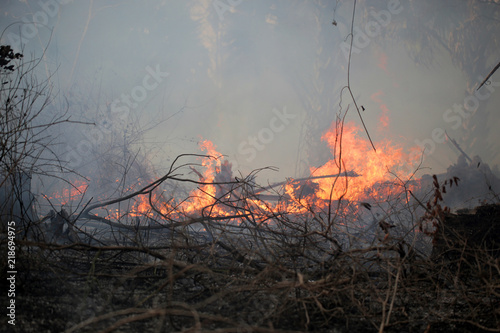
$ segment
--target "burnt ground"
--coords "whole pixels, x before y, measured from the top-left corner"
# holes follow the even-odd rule
[[[295,244],[280,244],[280,255],[268,257],[222,243],[203,246],[185,240],[147,249],[137,245],[119,246],[55,245],[25,243],[17,249],[16,326],[7,325],[8,316],[2,315],[0,330],[7,332],[163,332],[189,331],[252,332],[304,331],[327,332],[476,332],[500,331],[500,268],[498,256],[498,233],[492,237],[491,227],[481,236],[472,225],[490,225],[500,222],[500,206],[487,206],[467,214],[449,215],[446,233],[436,240],[436,250],[430,258],[422,258],[400,242],[381,243],[372,248],[341,253],[313,265],[305,260],[311,252]],[[2,281],[6,281],[6,269],[2,269]]]

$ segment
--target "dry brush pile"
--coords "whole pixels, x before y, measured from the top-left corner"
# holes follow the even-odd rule
[[[122,227],[91,214],[93,206],[88,206],[71,221],[80,238],[78,242],[50,242],[23,239],[18,241],[19,300],[18,323],[12,331],[119,332],[144,330],[150,332],[188,331],[248,332],[309,331],[339,332],[348,331],[424,332],[447,331],[500,331],[499,205],[481,207],[475,214],[451,214],[439,206],[442,183],[425,204],[406,193],[388,203],[357,204],[341,201],[331,202],[326,210],[308,206],[302,201],[294,203],[307,209],[295,214],[287,210],[291,199],[280,193],[282,199],[271,211],[258,196],[259,190],[249,178],[217,184],[223,189],[213,206],[205,207],[199,217],[175,220],[161,212],[156,203],[150,200],[151,208],[164,218],[159,224]],[[170,173],[139,191],[146,196],[164,181],[177,180],[174,167]],[[103,225],[100,232],[84,233],[83,226],[90,221]],[[229,216],[219,216],[214,213],[220,204],[233,213]],[[378,209],[392,214],[383,216],[371,214]],[[366,211],[374,220],[362,216],[360,211]],[[418,218],[418,212],[425,210],[424,218]],[[2,260],[2,275],[7,264]]]

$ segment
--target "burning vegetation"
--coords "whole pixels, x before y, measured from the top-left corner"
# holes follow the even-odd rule
[[[158,174],[123,136],[123,159],[117,159],[112,148],[103,152],[89,175],[64,171],[64,177],[42,172],[45,185],[31,191],[31,173],[39,163],[31,158],[43,156],[43,161],[58,159],[41,153],[48,143],[31,136],[33,129],[29,112],[16,109],[17,95],[2,96],[3,115],[18,112],[16,119],[25,119],[16,128],[5,115],[0,121],[5,138],[0,148],[2,155],[0,189],[2,222],[14,220],[19,222],[15,243],[19,310],[13,332],[37,332],[41,331],[80,332],[144,331],[159,332],[183,331],[254,332],[302,331],[397,332],[500,331],[500,214],[499,201],[500,181],[489,167],[477,157],[470,158],[453,142],[461,152],[456,164],[450,166],[445,174],[417,177],[420,155],[406,153],[402,146],[388,140],[374,142],[368,134],[359,109],[349,83],[346,87],[359,114],[362,126],[344,120],[348,109],[339,111],[336,119],[321,138],[329,147],[329,160],[319,167],[310,168],[308,176],[270,184],[260,184],[258,178],[262,171],[276,171],[271,167],[255,170],[245,175],[239,174],[210,140],[200,140],[200,154],[183,154],[176,157],[165,172]],[[20,56],[2,48],[12,59],[0,65],[12,73],[11,61],[20,60]],[[6,279],[9,262],[2,256],[2,279]],[[388,125],[387,108],[383,108],[382,127]],[[0,245],[5,248],[12,241],[2,234]],[[16,156],[17,151],[30,152],[27,156]],[[53,122],[65,122],[67,118],[56,118]],[[55,169],[66,171],[60,162]],[[8,142],[16,133],[18,141]],[[46,315],[55,316],[46,324]]]
[[[208,140],[200,141],[200,148],[206,155],[181,155],[176,158],[165,175],[155,178],[142,176],[134,183],[125,187],[123,179],[115,179],[115,188],[100,194],[92,188],[92,179],[68,181],[64,188],[43,196],[51,210],[28,225],[20,260],[25,290],[52,290],[57,279],[64,277],[65,281],[54,296],[62,307],[55,310],[66,321],[52,324],[68,332],[110,332],[116,329],[174,331],[187,329],[238,331],[311,330],[398,331],[405,329],[424,331],[472,329],[495,330],[499,322],[499,242],[495,236],[500,216],[496,205],[475,215],[453,215],[443,201],[452,189],[468,187],[466,177],[474,179],[473,171],[485,176],[488,172],[461,159],[448,171],[457,173],[460,168],[466,168],[467,177],[434,176],[429,188],[427,178],[412,179],[413,174],[403,174],[397,164],[408,159],[401,148],[389,142],[376,142],[377,152],[372,149],[370,142],[361,138],[355,125],[336,122],[323,137],[330,147],[332,159],[320,168],[312,169],[309,177],[260,186],[257,182],[258,170],[245,177],[234,176],[231,166]],[[192,184],[182,199],[170,192],[179,184]],[[33,295],[22,299],[31,312],[39,311]],[[499,181],[488,173],[491,194],[495,193]]]
[[[207,155],[189,155],[181,156],[175,161],[180,163],[183,158],[196,157],[200,163],[174,164],[168,174],[154,181],[150,176],[140,176],[136,182],[120,190],[122,197],[109,199],[109,192],[118,193],[117,188],[104,192],[89,202],[90,208],[84,209],[86,213],[99,208],[97,215],[101,219],[115,222],[126,223],[131,220],[135,223],[137,218],[145,223],[149,220],[166,224],[170,221],[203,216],[209,211],[209,217],[221,217],[234,216],[234,223],[238,224],[238,214],[246,215],[239,202],[244,198],[246,205],[255,206],[263,215],[263,222],[268,221],[268,215],[283,212],[298,214],[306,214],[314,210],[322,213],[331,208],[333,202],[344,210],[366,208],[363,203],[374,205],[383,204],[399,196],[403,189],[411,190],[417,187],[417,181],[404,181],[400,179],[410,179],[411,174],[402,174],[396,170],[398,161],[409,161],[409,157],[402,152],[402,148],[388,142],[380,142],[380,152],[375,152],[368,141],[362,139],[358,133],[360,129],[352,123],[339,128],[335,122],[323,138],[330,147],[332,159],[319,168],[311,168],[311,176],[297,180],[290,177],[287,181],[262,187],[255,183],[256,172],[243,179],[233,176],[232,166],[216,149],[215,145],[207,140],[200,141],[200,149]],[[93,180],[66,182],[64,189],[44,196],[51,207],[66,207],[72,210],[89,198],[87,192]],[[174,197],[167,197],[167,192],[162,186],[171,181],[189,182],[196,185],[182,201],[176,201]],[[120,187],[123,180],[117,179],[113,183]],[[195,177],[183,178],[186,173]],[[398,172],[398,178],[393,175]]]

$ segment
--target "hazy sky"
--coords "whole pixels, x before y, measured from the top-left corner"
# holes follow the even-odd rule
[[[320,130],[328,127],[338,111],[340,88],[346,84],[347,64],[343,49],[349,33],[353,1],[233,0],[96,1],[26,0],[22,1],[1,1],[3,44],[16,44],[21,36],[25,53],[44,58],[40,74],[55,73],[51,80],[59,93],[55,102],[60,108],[65,99],[75,118],[97,123],[112,122],[113,134],[97,129],[105,137],[112,135],[126,137],[127,124],[144,129],[143,148],[159,170],[166,168],[171,160],[180,153],[199,153],[197,144],[202,138],[210,140],[245,173],[253,169],[271,165],[279,168],[281,173],[265,175],[273,180],[306,175],[298,160],[303,157],[304,125],[311,113],[308,101],[315,100],[323,115]],[[448,55],[436,46],[434,64],[430,66],[416,65],[400,43],[385,39],[383,34],[374,33],[366,46],[362,45],[352,57],[351,85],[359,104],[367,108],[363,115],[374,141],[392,140],[410,148],[432,138],[432,131],[440,127],[453,137],[460,138],[463,130],[444,120],[443,114],[455,104],[463,104],[466,97],[467,76],[453,65]],[[488,117],[489,131],[474,139],[498,147],[500,119],[498,111],[500,90],[491,94],[480,117]],[[432,168],[428,173],[442,172],[458,156],[448,144],[436,144],[436,151],[425,159],[424,165]],[[83,125],[60,131],[66,142],[60,148],[61,156],[78,149],[85,138]],[[363,0],[358,4],[355,26],[363,30],[367,22],[375,22]],[[402,1],[393,14],[392,20],[403,20],[411,9],[407,1]],[[484,161],[493,165],[500,163],[500,156],[483,155],[483,151],[466,151],[471,155],[479,154]],[[359,118],[351,107],[346,119],[360,125]],[[491,60],[491,69],[500,59],[500,52]],[[391,20],[380,29],[392,29]],[[94,139],[101,140],[100,134],[94,131]],[[344,94],[344,108],[350,102]],[[387,127],[381,127],[380,120],[385,119]],[[34,31],[32,21],[40,22]],[[499,71],[493,79],[500,81]],[[377,1],[388,5],[393,1]]]

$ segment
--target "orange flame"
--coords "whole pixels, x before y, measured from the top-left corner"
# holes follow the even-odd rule
[[[199,181],[204,183],[190,194],[188,200],[184,201],[180,207],[180,209],[183,213],[188,214],[198,212],[205,207],[213,205],[216,201],[217,188],[214,184],[216,176],[221,171],[221,163],[222,155],[216,151],[215,145],[210,140],[204,140],[199,143],[200,148],[207,153],[207,157],[203,158],[201,164],[204,169],[204,171],[199,180]],[[215,211],[211,213],[217,213],[221,215],[229,215],[226,211],[214,207]]]
[[[52,195],[47,197],[50,201],[54,201],[58,204],[62,206],[66,205],[70,202],[76,202],[81,200],[87,189],[88,185],[85,181],[77,180],[73,182],[65,185],[65,188],[61,192],[57,192]]]
[[[335,176],[327,178],[316,178],[300,183],[292,181],[284,186],[284,200],[277,203],[270,203],[259,199],[247,198],[248,209],[254,209],[265,214],[283,212],[294,214],[306,213],[312,205],[322,209],[332,200],[344,200],[348,202],[375,201],[383,200],[391,195],[391,186],[386,185],[393,178],[389,172],[398,168],[398,164],[405,161],[412,162],[399,145],[386,140],[375,142],[376,152],[372,149],[370,142],[360,133],[360,128],[353,123],[348,123],[340,127],[337,123],[333,123],[329,130],[321,138],[328,143],[332,153],[332,159],[318,169],[310,168],[312,176]],[[191,169],[197,174],[201,184],[191,192],[188,198],[175,207],[171,206],[161,194],[151,193],[151,202],[160,210],[160,215],[174,219],[189,215],[199,215],[203,209],[210,207],[210,216],[224,216],[235,215],[235,210],[219,202],[219,196],[229,195],[224,192],[224,184],[215,184],[230,179],[231,170],[229,162],[223,162],[221,154],[217,152],[215,145],[210,140],[202,140],[198,146],[208,155],[201,159],[202,170]],[[152,209],[149,195],[138,195],[124,206],[103,212],[106,218],[119,220],[126,216],[135,218],[146,217],[157,219],[159,214]],[[80,181],[76,181],[71,189],[62,191],[60,197],[68,198],[60,204],[81,198],[88,185]],[[145,185],[138,181],[136,185],[123,192],[130,193]],[[403,178],[410,175],[398,173]]]
[[[335,124],[323,135],[322,139],[327,142],[335,158],[316,170],[311,168],[311,174],[319,176],[340,174],[332,190],[334,180],[330,178],[312,180],[321,188],[317,192],[317,197],[328,201],[331,195],[332,200],[346,199],[353,202],[369,199],[381,200],[390,194],[386,191],[377,190],[377,186],[391,180],[390,170],[400,169],[398,164],[409,160],[409,156],[403,152],[402,147],[387,140],[376,142],[377,151],[373,150],[369,141],[358,135],[360,130],[354,123],[349,123],[344,126],[341,138],[337,135]],[[399,175],[404,178],[409,175]],[[338,160],[341,155],[341,161]],[[346,175],[347,171],[351,173]]]

